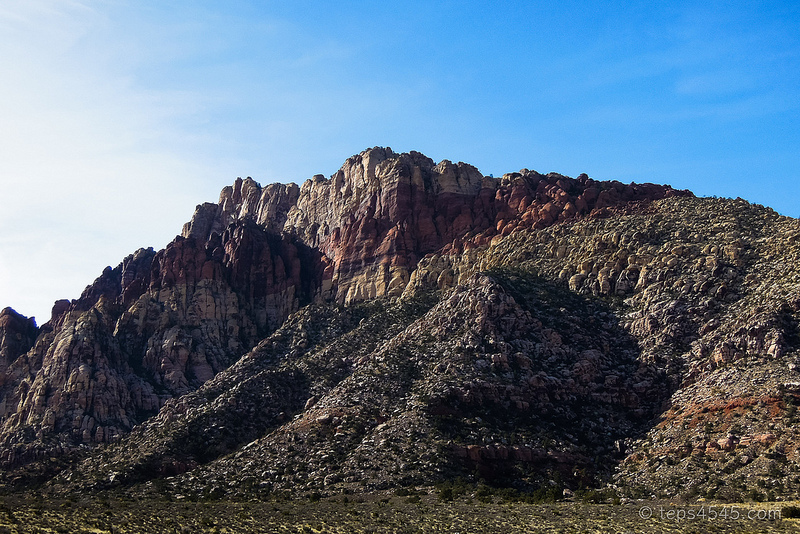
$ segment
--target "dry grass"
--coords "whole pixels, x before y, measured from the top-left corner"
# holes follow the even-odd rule
[[[776,520],[748,520],[743,517],[750,511],[786,510],[787,503],[741,504],[736,506],[741,518],[666,519],[668,510],[700,513],[701,505],[681,505],[666,503],[642,503],[607,505],[565,502],[553,504],[500,503],[481,503],[466,497],[443,503],[432,492],[418,499],[385,494],[328,497],[315,502],[305,499],[241,502],[219,501],[197,502],[157,500],[140,501],[115,497],[72,500],[47,500],[39,498],[14,496],[0,498],[0,532],[162,533],[207,532],[233,533],[244,532],[406,533],[423,532],[471,533],[590,532],[798,532],[800,520],[787,518]],[[649,506],[654,515],[648,519],[640,517],[642,506]],[[723,511],[722,505],[714,505],[718,514]],[[704,503],[706,512],[711,505]]]

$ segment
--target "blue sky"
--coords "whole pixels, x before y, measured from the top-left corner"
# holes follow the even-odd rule
[[[4,0],[0,7],[0,297],[0,304],[45,321],[55,298],[74,298],[108,265],[114,265],[139,246],[161,248],[177,234],[197,203],[216,200],[220,189],[238,176],[251,176],[260,182],[301,182],[317,173],[331,175],[351,155],[375,145],[422,152],[436,160],[466,161],[494,175],[526,168],[575,176],[584,172],[597,179],[666,183],[704,195],[742,197],[800,217],[800,4],[793,2],[506,2],[378,2],[246,1]]]

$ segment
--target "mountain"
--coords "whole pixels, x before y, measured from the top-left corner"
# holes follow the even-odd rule
[[[6,485],[42,484],[50,492],[96,491],[109,488],[200,497],[242,496],[282,491],[334,492],[372,490],[461,479],[529,490],[607,487],[622,495],[776,499],[799,494],[796,406],[800,401],[798,314],[800,310],[800,222],[739,199],[698,198],[668,186],[597,181],[528,171],[487,178],[469,164],[434,161],[416,152],[397,154],[386,148],[372,148],[352,157],[330,179],[318,175],[301,185],[260,185],[248,178],[223,189],[218,202],[199,205],[180,236],[160,251],[141,249],[105,271],[75,301],[57,301],[50,320],[40,327],[8,308],[0,314],[0,456]]]

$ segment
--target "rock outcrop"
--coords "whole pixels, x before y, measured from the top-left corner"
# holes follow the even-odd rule
[[[32,346],[38,334],[38,329],[34,320],[24,317],[11,308],[5,308],[0,313],[0,372],[3,373],[10,363],[14,361],[21,355],[27,352]],[[0,381],[3,376],[0,374]]]
[[[8,467],[79,445],[113,441],[161,408],[167,400],[193,390],[230,365],[318,292],[319,273],[313,270],[320,265],[314,253],[290,237],[270,234],[250,221],[242,219],[204,241],[178,237],[162,251],[138,250],[114,269],[109,268],[73,302],[58,302],[34,345],[35,327],[8,309],[3,316],[3,356],[10,362],[4,370],[0,414],[0,441],[5,447],[0,458]]]
[[[636,360],[635,342],[612,321],[594,322],[594,316],[607,313],[603,304],[572,296],[546,282],[504,272],[489,276],[476,274],[439,303],[424,295],[400,301],[381,301],[340,309],[327,306],[306,308],[233,366],[178,402],[170,401],[161,412],[121,441],[58,481],[69,488],[89,484],[96,489],[114,487],[161,473],[180,474],[171,491],[199,496],[284,490],[382,489],[397,484],[432,483],[444,476],[469,478],[476,472],[488,480],[514,479],[534,487],[555,476],[570,481],[576,468],[589,480],[598,473],[594,460],[618,457],[617,442],[628,435],[659,407],[667,392],[664,372]],[[555,307],[565,295],[583,316],[569,318]],[[572,337],[564,340],[557,330],[562,322],[570,326]]]
[[[340,170],[328,179],[318,174],[301,186],[273,184],[262,188],[251,179],[237,180],[234,186],[223,189],[218,203],[199,205],[191,221],[184,227],[183,235],[205,240],[236,220],[250,220],[267,229],[291,235],[323,255],[326,266],[322,282],[323,295],[345,303],[383,296],[398,296],[402,294],[421,258],[444,248],[459,251],[487,244],[493,237],[507,235],[515,229],[537,229],[584,215],[599,215],[607,208],[635,202],[689,194],[661,185],[594,181],[582,174],[577,180],[556,174],[543,175],[527,169],[498,178],[485,177],[473,166],[444,160],[438,164],[419,153],[396,154],[387,148],[375,148],[348,159]]]

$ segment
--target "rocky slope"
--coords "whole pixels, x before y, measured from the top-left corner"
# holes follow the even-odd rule
[[[5,370],[0,407],[0,460],[10,467],[34,459],[60,453],[79,445],[110,442],[158,411],[166,400],[195,389],[230,364],[281,323],[287,315],[312,298],[314,274],[307,271],[314,259],[301,268],[301,260],[311,253],[290,238],[271,235],[247,220],[229,226],[224,233],[202,242],[192,238],[177,238],[162,251],[140,250],[123,261],[116,269],[108,268],[75,302],[61,301],[54,306],[52,318],[41,329],[32,348],[12,361]]]
[[[498,179],[482,176],[474,167],[376,148],[352,157],[329,180],[319,175],[301,185],[260,185],[248,178],[223,189],[218,203],[200,205],[180,236],[162,251],[140,250],[106,271],[75,301],[57,301],[51,320],[39,329],[9,309],[0,314],[0,363],[6,362],[0,390],[0,460],[13,477],[58,458],[85,457],[49,483],[49,492],[126,487],[201,497],[302,490],[321,492],[383,488],[461,478],[529,489],[610,484],[619,494],[726,498],[798,495],[800,488],[795,406],[800,400],[798,315],[800,311],[799,222],[740,200],[700,199],[665,186],[605,182],[523,170]],[[56,461],[43,479],[64,467]]]
[[[340,491],[345,488],[383,489],[396,485],[432,483],[443,478],[478,476],[493,481],[512,479],[533,489],[553,478],[589,484],[598,474],[598,458],[610,465],[619,455],[620,441],[637,430],[660,405],[667,392],[664,373],[636,361],[635,341],[612,322],[594,321],[595,315],[608,313],[604,305],[579,298],[525,273],[499,271],[491,275],[476,275],[434,306],[435,295],[421,295],[401,301],[376,301],[341,312],[329,307],[306,308],[236,364],[132,432],[127,438],[81,465],[64,479],[73,487],[111,487],[172,467],[171,474],[190,471],[174,482],[173,492],[198,496],[283,490]],[[582,314],[575,318],[558,311],[564,297]],[[617,376],[600,392],[596,386],[598,376]],[[571,334],[571,340],[562,340],[555,327]],[[350,315],[364,316],[355,324]]]
[[[605,217],[550,227],[535,233],[515,233],[474,258],[463,255],[446,255],[422,261],[412,281],[416,287],[427,287],[444,272],[451,272],[455,280],[498,265],[517,265],[561,283],[574,292],[611,302],[618,325],[638,342],[638,360],[665,372],[671,393],[644,437],[630,436],[624,443],[626,455],[615,478],[618,491],[637,496],[702,496],[732,499],[797,495],[800,481],[795,407],[800,393],[798,319],[800,288],[798,235],[800,224],[797,220],[778,216],[774,211],[739,200],[681,198],[654,202],[645,209],[628,206]]]

